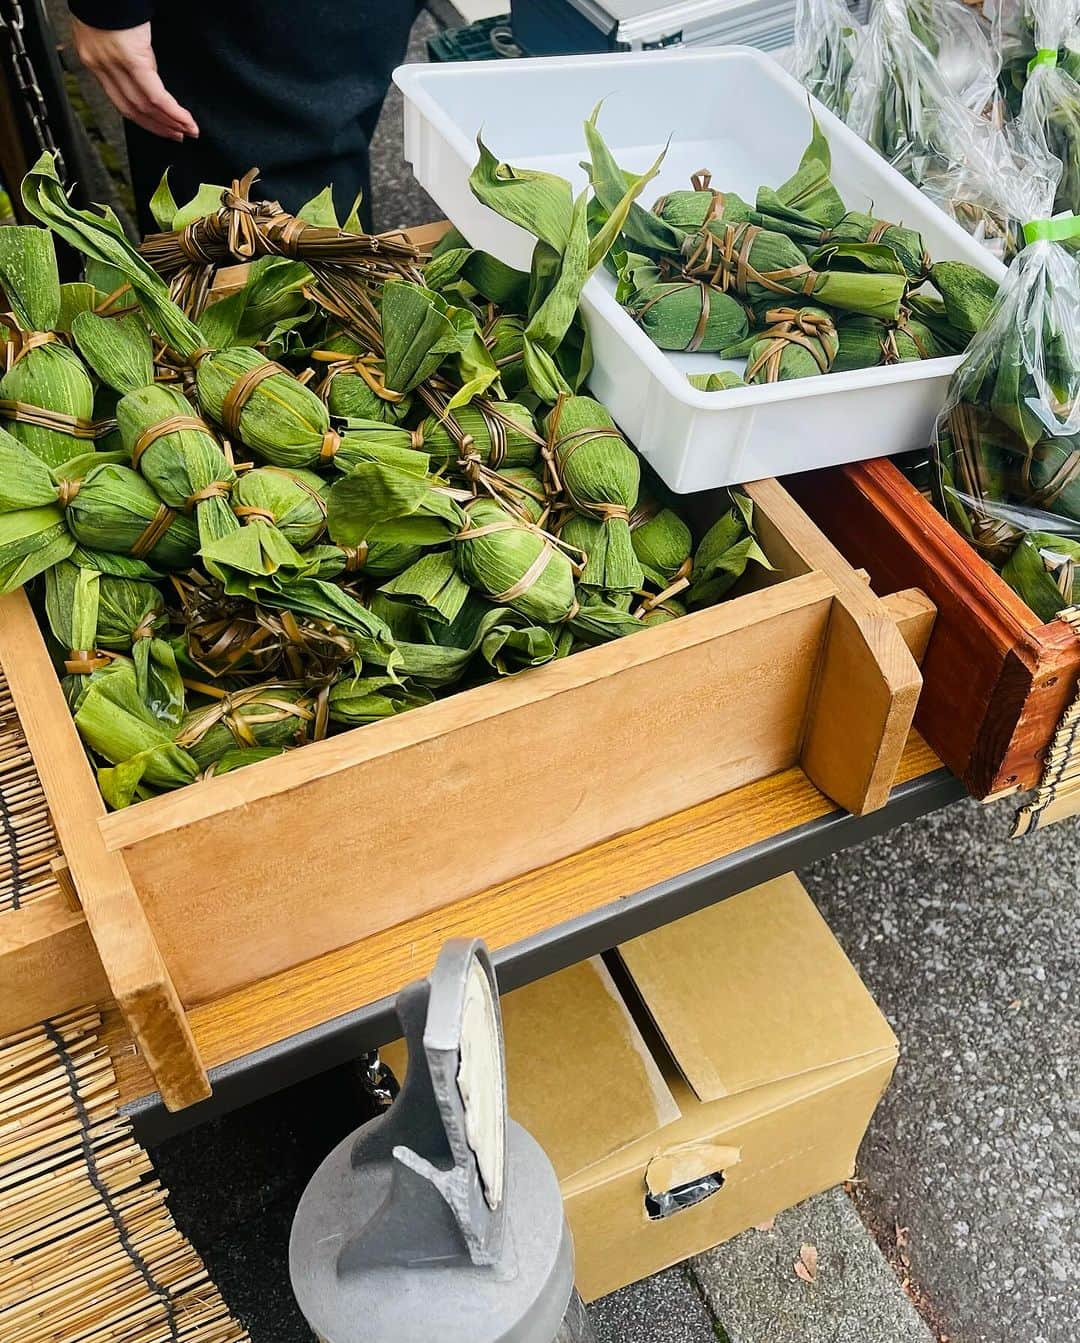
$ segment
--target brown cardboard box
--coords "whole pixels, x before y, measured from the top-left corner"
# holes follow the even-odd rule
[[[896,1038],[796,877],[787,875],[625,945],[612,972],[599,960],[588,961],[504,997],[510,1112],[543,1143],[559,1175],[575,1244],[578,1288],[588,1301],[721,1242],[851,1175],[858,1145],[897,1060]],[[715,1174],[723,1183],[699,1202],[652,1219],[645,1202]],[[404,1062],[399,1045],[385,1055],[395,1070]]]

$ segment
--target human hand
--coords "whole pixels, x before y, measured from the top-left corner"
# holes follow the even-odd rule
[[[166,89],[158,74],[151,42],[151,25],[147,22],[132,28],[113,30],[94,28],[72,17],[72,28],[76,50],[83,65],[93,73],[111,102],[121,114],[153,134],[179,141],[186,136],[197,137],[200,131],[193,117]]]

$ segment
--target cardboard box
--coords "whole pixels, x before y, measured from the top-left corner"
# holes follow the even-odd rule
[[[787,875],[625,945],[611,967],[593,959],[504,997],[510,1112],[543,1143],[559,1175],[575,1244],[578,1288],[588,1301],[704,1250],[851,1176],[860,1140],[895,1067],[897,1039],[796,877]],[[384,1053],[395,1072],[405,1063],[400,1043]],[[680,1202],[679,1190],[690,1205],[656,1217],[661,1207]]]

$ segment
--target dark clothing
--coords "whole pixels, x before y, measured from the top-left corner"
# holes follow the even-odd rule
[[[200,128],[200,138],[179,143],[151,134],[129,122],[126,129],[133,184],[144,231],[155,229],[146,206],[166,167],[175,199],[183,204],[204,181],[225,184],[257,165],[261,171],[253,196],[278,200],[292,212],[329,183],[342,220],[359,192],[369,197],[368,146],[395,66],[403,59],[418,0],[186,0],[182,3],[153,5],[152,0],[69,0],[72,13],[91,26],[120,28],[151,20],[154,51],[164,85],[194,117]],[[361,215],[370,223],[366,206]]]

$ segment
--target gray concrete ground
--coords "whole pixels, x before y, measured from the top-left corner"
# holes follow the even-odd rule
[[[934,1338],[861,1222],[853,1204],[841,1188],[817,1196],[777,1217],[770,1230],[753,1230],[697,1258],[690,1269],[715,1319],[721,1321],[731,1343],[837,1343],[841,1340],[862,1343],[934,1343]],[[796,1261],[802,1265],[802,1277],[795,1270]]]
[[[954,1343],[1070,1343],[1080,1336],[1080,1220],[1077,1213],[1080,1176],[1076,1067],[1080,1054],[1077,978],[1080,941],[1080,827],[1074,819],[1024,840],[1006,841],[1012,804],[984,808],[966,802],[817,865],[805,875],[808,888],[901,1038],[903,1059],[859,1156],[859,1204],[887,1243],[904,1226],[911,1270]]]
[[[955,1343],[1072,1343],[1080,1334],[1076,1061],[1080,1052],[1076,991],[1080,830],[1073,821],[1024,841],[1007,842],[1009,808],[962,804],[817,865],[804,876],[810,891],[896,1029],[904,1048],[901,1065],[860,1153],[857,1206],[940,1335]],[[601,1343],[700,1343],[715,1336],[736,1343],[908,1343],[919,1336],[911,1316],[838,1193],[780,1218],[774,1236],[754,1231],[709,1256],[616,1294],[591,1309]],[[307,1343],[310,1338],[287,1289],[285,1252],[292,1209],[310,1173],[335,1140],[364,1117],[363,1104],[349,1075],[338,1072],[172,1142],[155,1153],[178,1219],[204,1254],[226,1297],[250,1327],[254,1343]],[[438,217],[401,160],[400,101],[392,92],[373,150],[376,222],[381,228]],[[819,1280],[811,1293],[790,1269],[805,1235],[818,1238]],[[418,21],[410,57],[421,60],[432,20]]]

